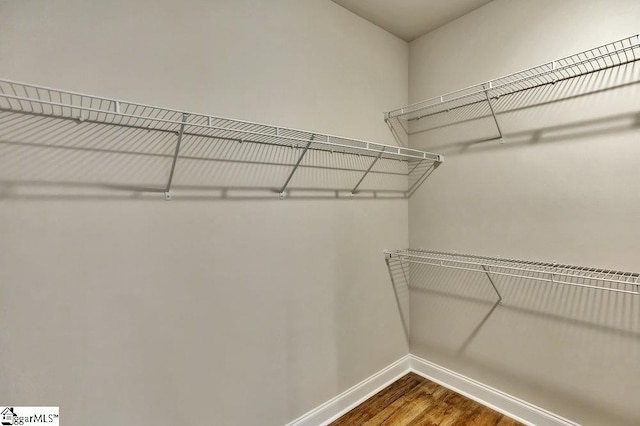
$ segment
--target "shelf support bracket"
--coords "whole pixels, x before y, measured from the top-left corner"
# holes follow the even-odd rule
[[[178,155],[180,150],[181,144],[183,138],[185,125],[189,114],[184,113],[182,119],[182,123],[178,132],[178,138],[176,144],[175,151],[173,157],[171,168],[167,184],[165,190],[165,200],[171,200],[171,191],[170,193],[173,178],[176,166]]]
[[[490,274],[491,271],[490,271],[488,267],[485,267],[485,265],[481,265],[482,269],[484,270],[487,277],[491,285],[498,296],[498,298],[499,298],[497,303],[502,304],[502,297],[497,288]]]
[[[491,83],[488,83],[488,85],[485,85],[485,91],[484,91],[490,110],[498,131],[500,139],[500,143],[504,143],[504,139],[503,134],[496,115],[495,110],[489,95],[489,89],[491,89]]]
[[[407,341],[409,341],[410,333],[409,324],[406,322],[404,312],[403,314],[402,304],[399,297],[398,292],[397,285],[395,281],[392,269],[390,264],[391,256],[388,252],[385,256],[385,260],[388,270],[392,284],[394,288],[393,289],[400,315],[401,320]],[[401,264],[402,271],[405,282],[408,288],[409,284],[404,269],[404,266]],[[402,262],[401,257],[399,260]]]
[[[412,175],[410,174],[414,172],[412,171],[414,171],[421,165],[424,160],[425,159],[421,159],[408,173],[408,175]]]
[[[441,163],[442,162],[434,162],[434,163],[430,165],[427,169],[409,188],[406,193],[407,198],[411,196],[415,191],[424,181]]]
[[[357,183],[351,192],[351,196],[355,195],[358,188],[377,162],[382,156],[385,150],[385,147],[383,147],[379,154],[373,161],[365,172],[364,174]]]
[[[396,130],[392,123],[391,118],[388,112],[386,113],[385,114],[385,122],[398,144],[400,146],[404,147],[408,146],[408,142],[403,140],[400,135]],[[408,128],[404,130],[408,133]]]
[[[306,145],[303,151],[299,157],[297,161],[281,189],[280,188],[279,195],[280,199],[284,199],[286,195],[285,191],[293,176],[314,140],[316,135],[312,134],[311,138]]]

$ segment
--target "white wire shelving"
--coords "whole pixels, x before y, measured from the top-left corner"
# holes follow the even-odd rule
[[[384,159],[408,162],[408,177],[413,170],[425,168],[432,170],[443,161],[443,155],[408,148],[277,126],[183,111],[79,93],[9,80],[0,78],[0,110],[18,114],[25,114],[65,120],[74,120],[80,124],[87,123],[159,132],[175,135],[175,148],[171,154],[172,160],[166,184],[163,190],[167,199],[171,198],[170,194],[177,161],[180,157],[182,140],[188,136],[208,139],[212,143],[223,141],[230,142],[259,144],[300,149],[300,154],[291,165],[291,170],[277,192],[284,198],[292,178],[308,151],[320,151],[370,157],[371,164],[362,171],[362,175],[351,191],[355,195],[363,181],[379,160]],[[90,130],[87,130],[87,138],[91,137]]]
[[[407,106],[386,112],[385,120],[398,142],[405,145],[405,137],[426,129],[413,130],[412,125],[422,120],[447,114],[450,116],[448,122],[453,124],[457,122],[487,116],[492,116],[498,135],[496,139],[503,141],[503,134],[498,116],[502,111],[495,102],[502,97],[512,95],[620,66],[640,60],[640,35],[635,35],[546,63],[541,65],[429,99]]]
[[[491,257],[416,249],[405,249],[401,250],[384,250],[387,266],[392,259],[403,263],[424,265],[473,272],[485,275],[501,301],[502,298],[494,282],[494,277],[507,277],[563,285],[634,295],[640,295],[640,274],[636,273],[560,264],[528,261],[496,257]]]

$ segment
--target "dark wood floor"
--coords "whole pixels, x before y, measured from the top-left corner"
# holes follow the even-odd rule
[[[330,426],[376,426],[380,425],[427,426],[483,426],[487,425],[498,426],[514,426],[522,424],[465,397],[413,373],[409,373],[361,404],[332,423]]]

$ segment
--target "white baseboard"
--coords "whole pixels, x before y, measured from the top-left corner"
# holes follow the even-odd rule
[[[325,425],[335,420],[390,384],[394,382],[406,374],[410,372],[411,356],[407,355],[342,393],[284,426],[316,426]]]
[[[456,392],[480,403],[520,422],[532,426],[580,426],[578,424],[534,405],[450,370],[416,356],[409,355],[410,359],[411,371]]]
[[[523,423],[532,426],[579,426],[578,424],[534,405],[433,363],[413,355],[407,355],[342,393],[284,426],[323,426],[335,420],[390,384],[409,372],[413,372],[456,392]]]

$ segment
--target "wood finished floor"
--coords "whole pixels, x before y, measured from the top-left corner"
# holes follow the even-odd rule
[[[409,373],[330,424],[330,426],[376,426],[380,425],[409,426],[483,426],[487,425],[498,426],[522,426],[518,422],[465,397],[413,373]]]

